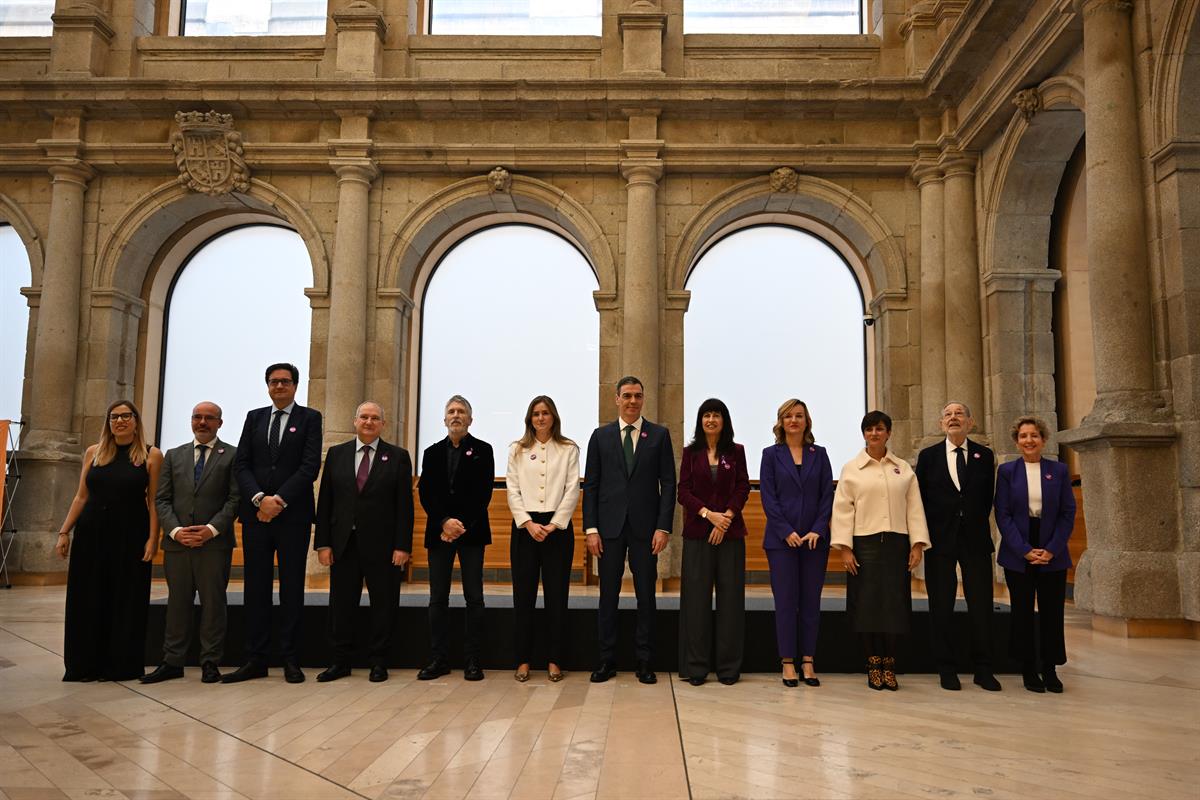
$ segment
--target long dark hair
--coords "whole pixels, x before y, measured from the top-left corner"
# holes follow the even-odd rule
[[[723,426],[718,438],[717,447],[717,454],[727,454],[734,451],[734,432],[729,410],[724,402],[715,398],[709,398],[702,403],[698,409],[693,439],[687,446],[687,450],[707,450],[707,437],[703,428],[703,418],[706,413],[716,412],[721,414],[723,421]]]

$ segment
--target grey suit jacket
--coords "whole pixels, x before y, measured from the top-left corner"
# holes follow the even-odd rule
[[[238,507],[239,491],[233,467],[237,448],[216,437],[213,442],[198,485],[194,479],[194,464],[193,443],[189,442],[167,451],[164,457],[156,498],[156,506],[163,534],[163,550],[182,550],[189,549],[170,538],[169,533],[176,527],[211,524],[220,534],[204,544],[203,548],[230,549],[235,545],[233,526]]]

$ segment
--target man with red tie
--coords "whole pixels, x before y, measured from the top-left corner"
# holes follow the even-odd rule
[[[351,671],[354,625],[364,581],[370,598],[371,621],[368,654],[371,682],[386,681],[391,634],[398,602],[400,571],[410,558],[414,520],[411,459],[407,451],[379,438],[385,423],[383,407],[370,400],[359,405],[354,422],[357,439],[329,448],[319,488],[314,546],[321,564],[330,567],[330,637],[334,655],[330,667],[316,676],[319,683],[346,677]]]

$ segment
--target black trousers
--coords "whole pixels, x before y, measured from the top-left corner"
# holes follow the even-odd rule
[[[430,591],[429,618],[431,654],[434,659],[445,660],[448,654],[448,617],[449,597],[454,558],[458,558],[466,610],[464,626],[464,658],[478,660],[480,634],[482,629],[484,612],[483,575],[484,545],[439,542],[428,549]]]
[[[297,657],[298,632],[303,610],[306,565],[311,535],[311,525],[281,527],[274,523],[262,523],[256,521],[243,527],[244,587],[248,660],[266,663],[270,650],[274,560],[278,557],[279,589],[280,650],[284,661],[294,661]]]
[[[363,546],[358,532],[352,532],[343,552],[335,559],[330,569],[330,640],[333,652],[333,663],[350,666],[354,647],[355,622],[365,580],[370,603],[370,631],[367,650],[369,664],[386,666],[399,595],[399,568],[392,566],[390,549],[384,558],[376,547],[373,553]]]
[[[933,655],[939,671],[946,672],[956,671],[954,635],[954,608],[958,585],[956,565],[961,566],[963,590],[968,607],[972,663],[976,672],[991,672],[991,629],[993,613],[993,584],[992,557],[989,552],[977,552],[968,550],[962,537],[958,537],[954,552],[942,552],[935,548],[930,550],[926,563],[925,576],[930,612]]]
[[[1042,566],[1027,565],[1024,571],[1005,570],[1006,583],[1009,589],[1011,606],[1010,641],[1010,654],[1027,668],[1033,668],[1038,661],[1038,645],[1040,645],[1040,663],[1042,668],[1066,664],[1064,621],[1067,570],[1048,571]],[[1030,518],[1030,542],[1035,548],[1039,546],[1040,520]],[[1035,599],[1038,613],[1036,619],[1034,613]]]
[[[721,678],[736,678],[740,676],[744,646],[745,598],[745,540],[740,538],[726,538],[716,547],[704,539],[684,539],[681,578],[679,635],[680,641],[679,673],[686,678],[704,678],[712,670]],[[713,612],[713,594],[716,589],[716,608]],[[713,659],[714,626],[715,630],[715,663]]]
[[[600,591],[598,627],[601,662],[616,662],[619,596],[627,556],[634,583],[637,605],[637,620],[635,636],[635,654],[638,661],[651,661],[653,657],[654,621],[656,610],[655,584],[657,577],[657,556],[651,552],[652,535],[643,537],[633,535],[627,521],[618,537],[602,539],[603,549],[599,565]]]
[[[543,587],[547,660],[559,665],[563,664],[566,622],[571,570],[575,543],[572,524],[549,535],[539,543],[522,528],[517,528],[514,522],[510,542],[510,560],[513,591],[514,623],[514,661],[516,665],[531,663],[534,644],[534,616],[540,578]],[[538,524],[550,524],[553,512],[535,512],[530,514],[532,521]]]

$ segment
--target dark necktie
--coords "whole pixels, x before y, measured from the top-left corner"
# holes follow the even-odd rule
[[[204,444],[199,444],[196,446],[199,451],[199,455],[194,466],[194,484],[199,484],[206,461],[206,454],[208,446]]]
[[[625,462],[627,474],[631,474],[633,469],[634,461],[634,450],[632,438],[632,434],[635,429],[633,425],[626,425],[624,429],[623,448]]]
[[[371,464],[370,454],[371,448],[369,445],[363,445],[360,450],[362,457],[356,475],[357,489],[361,493],[369,475]]]
[[[280,445],[281,422],[283,414],[283,409],[277,409],[274,413],[269,433],[269,453],[272,461],[276,460]]]
[[[966,462],[964,448],[960,446],[955,448],[956,458],[956,470],[960,493],[965,488],[966,466]]]

